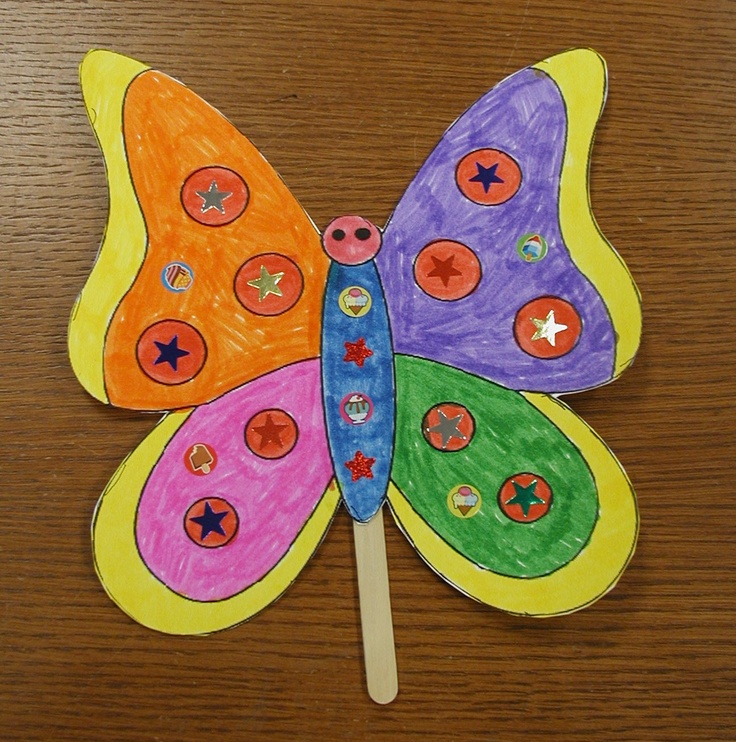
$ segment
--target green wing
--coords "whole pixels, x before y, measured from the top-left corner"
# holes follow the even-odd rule
[[[513,613],[548,615],[571,612],[592,602],[612,588],[632,555],[639,525],[634,493],[625,473],[609,449],[579,417],[559,401],[546,395],[516,392],[444,365],[408,356],[396,356],[397,409],[396,440],[389,501],[397,523],[430,566],[452,584],[475,599]]]

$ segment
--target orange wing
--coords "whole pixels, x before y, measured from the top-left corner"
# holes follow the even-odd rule
[[[151,410],[174,409],[203,403],[246,381],[294,361],[318,355],[322,293],[329,261],[321,248],[318,231],[291,193],[253,145],[217,111],[172,78],[112,52],[93,51],[86,56],[80,72],[89,115],[105,156],[110,192],[110,216],[97,263],[75,307],[70,328],[70,353],[77,376],[94,396],[118,406]]]

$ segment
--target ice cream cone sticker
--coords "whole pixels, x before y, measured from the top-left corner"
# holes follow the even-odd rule
[[[360,317],[365,315],[371,309],[372,301],[370,294],[364,288],[357,286],[351,286],[341,292],[339,300],[341,310],[347,315],[351,317]]]
[[[463,518],[469,518],[475,515],[479,509],[481,504],[481,500],[479,492],[469,485],[459,485],[450,492],[448,498],[448,506],[451,512],[458,517]]]

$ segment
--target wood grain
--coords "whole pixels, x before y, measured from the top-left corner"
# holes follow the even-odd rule
[[[398,680],[395,645],[390,597],[390,588],[383,522],[383,508],[365,524],[353,520],[353,528],[364,660],[367,689],[370,696],[377,704],[390,704],[398,694]]]
[[[501,0],[494,2],[245,2],[202,0],[179,2],[6,2],[0,4],[0,255],[0,332],[5,343],[0,384],[0,629],[0,737],[13,740],[376,739],[732,739],[736,737],[735,549],[734,292],[736,64],[736,16],[732,2]],[[103,163],[86,120],[77,81],[77,64],[89,47],[111,48],[150,63],[187,83],[221,110],[262,149],[320,227],[340,213],[360,213],[381,224],[440,134],[466,107],[507,73],[578,44],[595,48],[609,62],[610,94],[595,142],[591,196],[599,224],[627,262],[644,295],[645,337],[636,363],[617,383],[569,400],[614,449],[636,486],[641,510],[641,537],[635,558],[616,589],[592,608],[571,616],[541,621],[506,616],[466,599],[427,569],[395,527],[386,531],[401,692],[394,704],[381,708],[370,701],[364,686],[355,567],[349,518],[341,511],[317,555],[283,599],[246,625],[204,639],[162,636],[134,624],[108,600],[93,571],[88,528],[96,499],[117,465],[155,423],[152,417],[106,408],[86,396],[71,373],[64,340],[70,308],[91,266],[105,224],[107,203]]]

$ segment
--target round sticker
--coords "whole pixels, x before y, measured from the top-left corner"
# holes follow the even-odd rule
[[[481,506],[482,502],[480,492],[473,485],[464,484],[454,487],[448,494],[447,501],[447,505],[451,513],[457,517],[463,519],[467,519],[471,518],[477,514]]]
[[[295,446],[298,436],[298,426],[292,417],[282,409],[273,408],[263,410],[254,415],[248,422],[245,428],[245,441],[247,446],[255,455],[265,459],[277,459],[286,456]]]
[[[350,286],[341,292],[338,299],[340,310],[349,317],[361,317],[365,315],[370,311],[372,304],[372,299],[370,293],[362,287],[356,286]]]
[[[522,174],[518,163],[509,155],[499,150],[487,148],[473,151],[468,154],[458,163],[456,171],[456,182],[460,190],[466,198],[480,205],[499,205],[511,199],[517,193],[522,181]]]
[[[582,329],[582,320],[573,305],[559,297],[545,296],[528,302],[517,313],[514,325],[514,335],[519,346],[528,354],[541,359],[557,358],[570,352],[578,342]]]
[[[529,233],[521,236],[517,242],[516,247],[518,255],[526,262],[532,263],[540,261],[546,256],[548,248],[548,244],[542,235],[535,233]]]
[[[137,344],[136,353],[139,364],[144,373],[156,382],[168,385],[176,385],[189,381],[197,375],[205,363],[207,354],[205,341],[199,331],[187,323],[177,320],[163,320],[148,327],[140,337]]]
[[[340,414],[344,421],[352,425],[360,425],[365,423],[372,417],[373,411],[373,404],[370,398],[366,395],[359,393],[352,393],[345,396],[340,403]]]
[[[467,408],[459,404],[447,402],[439,404],[433,407],[425,414],[422,425],[423,434],[428,443],[437,450],[451,452],[461,450],[469,444],[473,436],[475,427],[474,420]]]
[[[300,298],[303,288],[303,278],[300,270],[296,263],[286,256],[276,253],[268,253],[255,256],[246,261],[237,272],[234,285],[234,290],[239,301],[248,310],[257,315],[266,316],[273,316],[281,314],[292,308]]]
[[[187,534],[192,541],[199,546],[206,548],[216,548],[224,546],[232,541],[237,533],[239,522],[238,516],[232,505],[224,499],[219,497],[207,497],[199,500],[192,504],[185,514],[184,521],[184,527]]]
[[[498,504],[504,514],[512,520],[521,523],[530,523],[538,520],[549,512],[553,498],[551,489],[546,481],[541,476],[531,473],[520,473],[507,479],[502,486],[498,495]]]
[[[189,472],[198,476],[204,476],[211,473],[215,468],[217,464],[217,455],[215,449],[210,445],[203,443],[196,443],[188,448],[184,455],[184,462],[185,466]]]
[[[162,271],[161,278],[164,287],[173,292],[177,293],[181,293],[189,289],[193,282],[194,276],[192,269],[187,264],[178,261],[167,264]]]
[[[437,240],[426,245],[418,254],[414,264],[414,277],[417,284],[428,295],[439,300],[452,301],[462,299],[474,291],[481,279],[481,264],[475,253],[468,247],[462,243],[450,240]]]
[[[220,226],[231,223],[244,212],[249,200],[249,190],[243,178],[232,170],[218,166],[212,166],[199,169],[188,176],[181,189],[181,202],[188,215],[196,221],[206,226]]]

